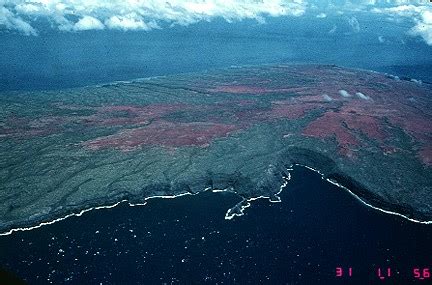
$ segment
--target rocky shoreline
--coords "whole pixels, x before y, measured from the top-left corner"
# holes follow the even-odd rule
[[[189,185],[185,184],[174,185],[170,184],[162,185],[153,185],[145,188],[142,195],[134,196],[126,192],[118,193],[118,196],[105,200],[95,200],[83,205],[78,205],[41,215],[36,218],[18,222],[11,222],[8,224],[0,224],[0,235],[6,235],[18,231],[28,230],[68,218],[72,216],[80,216],[84,213],[91,210],[115,207],[121,203],[127,203],[131,206],[138,205],[144,205],[148,199],[157,198],[175,198],[176,196],[191,195],[195,195],[205,191],[224,189],[218,192],[228,191],[234,193],[247,200],[256,198],[258,196],[246,196],[249,190],[245,191],[250,185],[250,181],[243,183],[246,179],[240,179],[234,174],[226,177],[218,176],[205,178]],[[265,182],[260,184],[262,193],[267,193],[269,201],[272,197],[277,194],[283,185],[284,177],[290,175],[289,170],[294,166],[298,166],[307,168],[311,171],[315,171],[319,173],[323,179],[334,181],[334,183],[348,190],[362,201],[376,208],[393,213],[406,218],[411,221],[423,223],[432,223],[432,215],[427,215],[414,209],[410,206],[406,204],[405,205],[390,203],[381,199],[380,197],[364,188],[360,183],[351,179],[348,175],[338,172],[336,163],[329,158],[319,154],[304,149],[298,148],[283,157],[284,166],[280,169],[266,176]],[[148,196],[143,193],[157,192],[158,194]],[[167,195],[160,195],[161,191]],[[286,186],[289,187],[289,181]]]
[[[402,80],[381,73],[323,65],[267,65],[218,70],[205,73],[184,74],[140,81],[54,91],[1,93],[0,98],[0,201],[0,231],[5,232],[18,227],[27,227],[102,205],[111,205],[123,200],[133,203],[143,203],[147,197],[198,193],[206,189],[229,189],[245,199],[264,197],[277,200],[274,196],[289,174],[287,170],[294,164],[300,164],[318,171],[327,179],[346,188],[366,203],[389,212],[394,212],[413,220],[432,221],[432,109],[431,85]]]

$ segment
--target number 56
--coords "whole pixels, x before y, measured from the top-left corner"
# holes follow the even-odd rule
[[[415,278],[419,279],[423,279],[430,278],[431,277],[430,273],[429,268],[422,268],[424,269],[416,268],[413,269],[414,277]]]

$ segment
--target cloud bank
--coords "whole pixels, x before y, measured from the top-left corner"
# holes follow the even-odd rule
[[[408,33],[414,36],[421,36],[428,45],[432,45],[432,3],[426,2],[426,5],[421,5],[405,4],[394,7],[384,8],[375,8],[371,11],[375,13],[385,14],[397,18],[403,17],[404,18],[408,18],[414,20],[415,26],[410,29]]]
[[[208,21],[219,16],[230,22],[243,19],[255,19],[262,22],[266,16],[276,17],[281,16],[301,16],[305,11],[306,5],[303,0],[286,1],[282,0],[172,0],[165,1],[157,0],[112,0],[108,1],[86,0],[36,0],[32,1],[18,0],[0,0],[0,27],[12,30],[16,30],[28,35],[36,35],[36,30],[32,27],[31,23],[39,19],[47,19],[53,27],[63,31],[73,31],[97,29],[146,30],[158,28],[161,23],[167,23],[171,25],[186,25],[202,21]]]
[[[203,21],[210,21],[216,18],[222,18],[229,22],[237,21],[245,19],[254,19],[260,22],[265,22],[265,17],[274,17],[287,16],[300,17],[309,12],[324,20],[332,13],[359,12],[370,12],[387,15],[391,17],[407,18],[413,22],[413,26],[409,31],[409,35],[422,37],[427,44],[432,45],[432,4],[425,0],[279,0],[112,0],[108,1],[96,0],[0,0],[0,30],[17,31],[25,35],[37,35],[36,21],[48,21],[52,28],[62,31],[77,31],[111,29],[122,30],[150,30],[172,25],[187,25]],[[355,16],[350,16],[348,20],[354,31],[360,31],[360,25]]]

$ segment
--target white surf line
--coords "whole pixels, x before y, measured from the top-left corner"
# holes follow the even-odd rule
[[[72,213],[62,217],[46,222],[42,222],[34,226],[28,227],[13,228],[6,232],[0,234],[0,236],[6,236],[18,231],[28,231],[39,228],[46,225],[50,225],[74,216],[80,217],[85,213],[93,210],[108,209],[113,208],[124,202],[128,202],[128,206],[134,207],[137,206],[143,206],[147,204],[147,200],[155,198],[170,199],[188,195],[196,195],[209,190],[215,193],[224,192],[229,192],[239,195],[231,187],[224,189],[212,189],[209,187],[204,189],[204,191],[195,193],[195,194],[187,192],[176,195],[159,195],[147,197],[144,199],[145,203],[131,203],[124,199],[111,205],[93,207],[82,210],[78,213]],[[273,196],[262,196],[245,199],[228,210],[225,216],[225,220],[230,220],[237,216],[244,216],[244,210],[251,206],[251,202],[260,199],[267,199],[272,203],[276,203],[281,202],[279,195],[287,185],[291,177],[291,173],[288,171],[288,177],[284,178],[284,182],[277,193]],[[374,206],[364,201],[357,195],[344,186],[332,180],[324,178],[324,174],[318,170],[306,165],[298,164],[293,164],[296,165],[301,166],[320,174],[321,178],[347,191],[359,201],[363,204],[369,207],[387,214],[399,216],[413,222],[423,224],[432,224],[432,221],[421,221],[410,218],[402,214],[382,209]],[[245,202],[246,203],[240,207],[239,213],[234,213],[230,214],[231,210],[238,205]],[[271,200],[272,197],[278,197],[276,201]],[[290,168],[286,169],[289,171],[294,169]]]
[[[190,195],[195,195],[202,192],[199,192],[194,194],[187,192],[176,195],[169,195],[163,196],[165,195],[160,195],[152,196],[144,198],[144,202],[142,203],[134,203],[128,202],[128,206],[134,207],[137,206],[143,206],[147,204],[147,200],[156,198],[165,199],[172,199],[183,196]],[[206,191],[207,187],[206,189],[203,191]],[[123,201],[128,201],[126,200],[125,200]]]
[[[239,216],[243,216],[244,214],[245,209],[249,208],[252,205],[251,202],[260,199],[267,199],[272,203],[277,203],[282,202],[281,198],[278,196],[283,190],[287,185],[290,179],[291,179],[291,175],[288,171],[288,177],[283,178],[284,182],[280,187],[279,191],[272,196],[263,196],[253,197],[245,199],[244,199],[228,210],[225,215],[225,220],[232,220],[234,217]],[[237,206],[241,207],[240,208],[237,212],[229,213]],[[278,199],[276,200],[271,200],[272,197],[276,197]],[[289,169],[287,170],[291,170],[293,169]]]
[[[176,195],[166,195],[168,196],[159,195],[147,197],[144,199],[145,203],[132,203],[127,201],[129,200],[124,199],[111,205],[99,206],[89,208],[82,210],[77,213],[72,213],[62,217],[49,221],[40,223],[34,226],[28,227],[13,228],[6,232],[0,234],[0,236],[4,236],[12,234],[14,232],[24,231],[28,231],[39,228],[46,225],[50,225],[55,223],[66,219],[70,217],[76,216],[78,217],[85,213],[93,210],[108,209],[113,208],[117,206],[122,203],[127,202],[129,206],[133,207],[138,206],[143,206],[147,204],[147,200],[155,198],[169,199],[173,199],[181,196],[190,195],[196,195],[191,193],[186,192]],[[202,192],[197,192],[200,193]]]
[[[43,226],[53,224],[57,222],[61,221],[73,216],[77,216],[78,217],[85,213],[90,211],[92,210],[107,209],[112,208],[128,200],[122,200],[112,205],[102,206],[93,207],[86,209],[82,210],[78,213],[72,213],[62,217],[49,221],[45,222],[41,222],[41,223],[34,226],[28,227],[23,227],[10,229],[9,231],[2,233],[0,233],[0,236],[4,236],[12,234],[14,232],[24,231],[28,231],[39,228]]]
[[[322,173],[318,170],[308,166],[300,164],[294,164],[304,167],[317,173],[321,175],[321,178],[336,186],[345,190],[355,198],[363,204],[375,210],[382,212],[386,214],[394,215],[398,216],[415,223],[426,224],[432,224],[432,221],[421,221],[411,218],[408,217],[400,213],[387,210],[374,206],[368,203],[363,200],[356,194],[346,187],[340,184],[333,180],[324,177],[324,174]]]
[[[371,208],[387,214],[399,216],[408,220],[412,222],[423,224],[432,224],[432,221],[421,221],[411,218],[399,213],[387,210],[382,209],[372,205],[364,201],[357,195],[351,191],[346,187],[330,179],[324,179],[327,181],[334,185],[335,185],[347,191],[359,201],[363,204]]]
[[[96,84],[92,84],[83,86],[82,88],[100,88],[106,86],[116,86],[122,84],[126,85],[136,83],[140,83],[154,79],[166,78],[168,76],[164,75],[157,75],[159,76],[155,76],[143,77],[135,78],[128,80],[116,80],[114,81],[104,82]]]
[[[250,204],[252,203],[247,202],[246,203],[247,200],[243,200],[228,210],[225,215],[224,219],[227,220],[231,220],[236,216],[243,216],[244,214],[244,210],[252,205]],[[230,213],[232,209],[238,206],[239,204],[243,203],[245,202],[246,202],[245,204],[240,206],[239,213],[233,212],[234,213]]]
[[[233,193],[237,194],[234,189],[233,187],[229,187],[224,189],[213,189],[210,187],[209,187],[204,190],[205,191],[209,190],[214,193],[227,192]]]
[[[28,231],[39,228],[46,225],[50,225],[74,216],[79,217],[85,213],[93,210],[108,209],[113,208],[117,206],[122,203],[127,202],[129,206],[133,207],[138,206],[143,206],[147,204],[147,200],[157,198],[168,199],[172,199],[183,196],[190,195],[195,195],[211,189],[212,188],[205,188],[204,191],[198,192],[194,194],[187,192],[182,193],[177,195],[157,195],[144,198],[144,203],[132,203],[127,201],[129,200],[124,199],[111,205],[99,206],[84,209],[77,213],[72,213],[67,215],[63,217],[57,218],[53,220],[45,222],[42,222],[34,226],[26,227],[13,228],[6,232],[0,234],[0,236],[6,236],[16,232],[24,231]],[[224,192],[225,190],[214,191],[217,192]]]

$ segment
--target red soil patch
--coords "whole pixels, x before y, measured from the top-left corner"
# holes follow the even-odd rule
[[[145,145],[170,147],[193,146],[208,146],[212,140],[218,137],[226,137],[230,132],[234,131],[238,128],[233,125],[205,123],[174,123],[163,121],[158,121],[149,126],[130,130],[126,130],[111,136],[99,138],[85,142],[84,145],[93,150],[111,147],[126,150],[133,149]]]
[[[345,114],[347,115],[345,121],[349,129],[360,131],[371,139],[375,139],[381,142],[388,136],[381,130],[381,125],[378,119],[374,117],[370,116],[360,115],[351,115]]]
[[[352,107],[346,108],[343,107],[340,112],[336,112],[330,111],[326,113],[321,117],[312,122],[304,129],[303,134],[307,136],[322,138],[326,138],[335,136],[340,148],[341,153],[348,154],[347,149],[351,146],[358,146],[360,143],[356,137],[355,133],[361,133],[371,139],[378,141],[381,148],[385,153],[391,149],[393,149],[384,144],[384,140],[388,138],[388,134],[384,131],[379,118],[368,115],[358,114]]]
[[[393,116],[389,118],[390,122],[395,125],[402,127],[405,131],[414,137],[419,140],[423,140],[428,139],[432,133],[432,126],[427,118],[421,117],[416,114],[410,113],[400,114],[399,112],[398,116]]]
[[[303,135],[312,137],[321,138],[321,139],[335,137],[341,149],[348,149],[352,146],[360,145],[356,138],[347,128],[342,125],[345,119],[341,114],[330,111],[309,124],[303,131]]]

